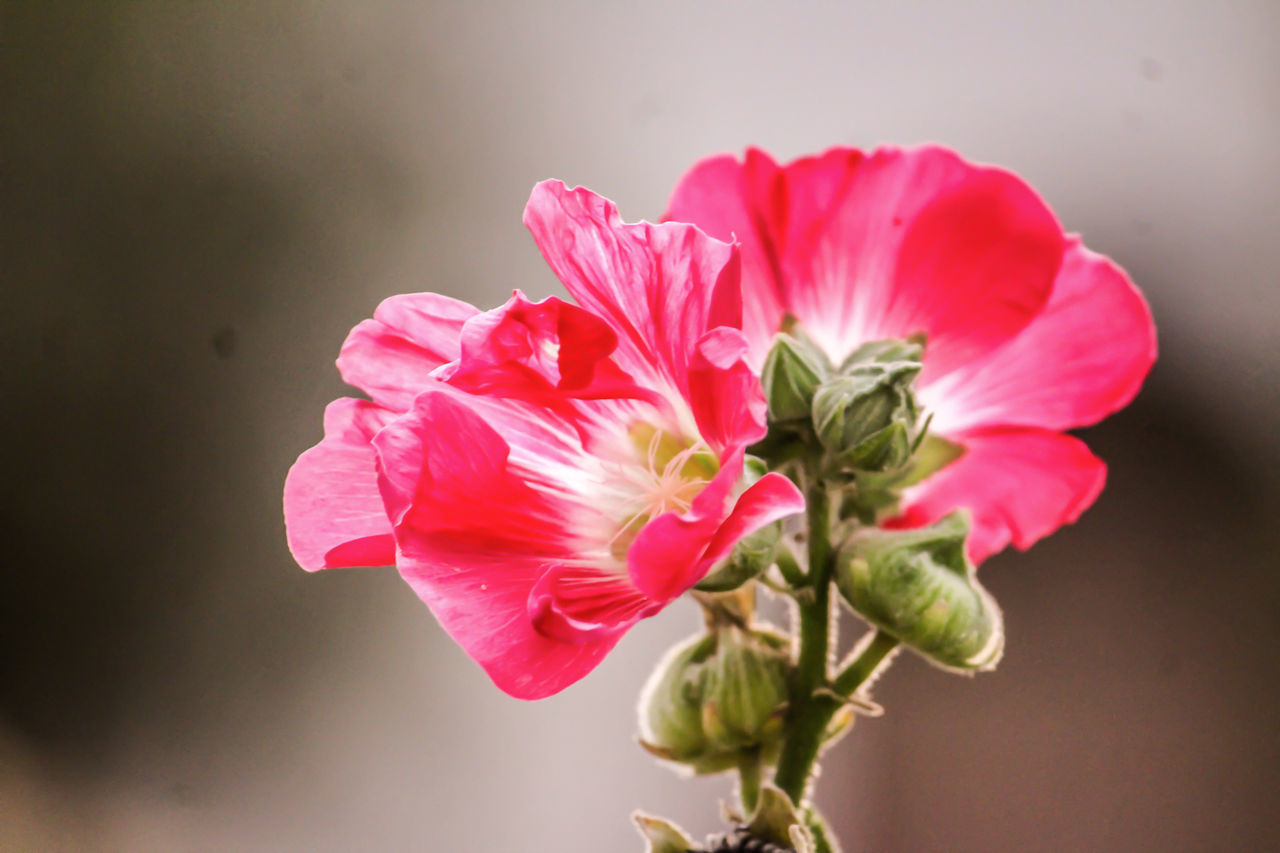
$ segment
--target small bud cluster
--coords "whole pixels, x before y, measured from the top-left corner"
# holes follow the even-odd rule
[[[657,757],[688,766],[698,774],[716,773],[736,767],[743,751],[757,752],[764,761],[777,749],[787,705],[790,663],[789,640],[773,631],[722,624],[677,646],[654,672],[644,690],[640,708],[642,745]]]
[[[779,335],[763,367],[764,394],[768,401],[771,430],[760,451],[776,462],[786,460],[788,450],[793,453],[815,445],[823,449],[826,473],[852,479],[894,474],[906,469],[928,433],[928,419],[922,418],[913,387],[923,365],[924,345],[913,341],[873,341],[856,349],[838,368],[800,329],[792,328],[791,333]]]

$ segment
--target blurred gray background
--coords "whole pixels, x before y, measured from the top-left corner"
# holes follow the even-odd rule
[[[971,158],[1013,167],[1043,192],[1067,227],[1126,266],[1154,305],[1163,355],[1136,404],[1085,436],[1111,467],[1110,487],[1083,520],[1032,551],[992,559],[982,575],[1008,612],[1009,652],[999,672],[967,681],[904,659],[879,685],[885,718],[865,721],[825,760],[820,801],[852,851],[1242,851],[1277,847],[1279,509],[1280,3],[896,3],[78,3],[49,0],[0,6],[0,195],[3,573],[0,607],[0,848],[6,850],[639,851],[626,814],[638,806],[710,832],[727,781],[680,782],[632,744],[634,695],[658,652],[696,626],[686,603],[637,628],[594,675],[555,698],[531,705],[506,698],[452,645],[392,569],[304,575],[285,550],[279,492],[292,458],[319,438],[323,404],[345,392],[332,363],[347,330],[390,293],[432,289],[491,306],[517,285],[536,296],[557,290],[519,220],[530,187],[546,176],[587,185],[616,200],[627,218],[657,218],[678,175],[700,156],[757,143],[786,159],[839,143],[944,141]]]

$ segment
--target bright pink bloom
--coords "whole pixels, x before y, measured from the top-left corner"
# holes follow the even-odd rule
[[[581,307],[553,298],[532,304],[520,293],[490,313],[432,293],[392,297],[352,331],[337,362],[344,378],[369,393],[373,401],[338,399],[326,411],[325,440],[299,457],[285,485],[285,509],[290,547],[307,570],[393,562],[451,635],[507,693],[540,699],[589,673],[631,625],[656,612],[703,577],[743,535],[804,507],[791,481],[774,473],[751,482],[744,472],[744,448],[765,435],[763,395],[745,356],[737,249],[684,224],[623,224],[611,202],[580,188],[549,181],[535,187],[524,218],[544,256]]]
[[[785,315],[792,314],[837,363],[862,342],[924,333],[928,338],[919,396],[934,416],[931,428],[965,447],[962,458],[905,494],[900,526],[925,524],[960,506],[971,509],[975,523],[968,547],[977,562],[1011,543],[1023,549],[1063,524],[1073,522],[1094,500],[1104,484],[1105,467],[1080,441],[1060,431],[1094,423],[1132,400],[1156,356],[1154,325],[1144,299],[1117,265],[1085,249],[1076,236],[1066,235],[1042,199],[1017,176],[1004,170],[970,164],[946,148],[927,146],[912,149],[882,148],[869,153],[842,147],[780,167],[763,151],[749,149],[742,161],[726,154],[701,161],[684,176],[672,196],[667,219],[695,223],[716,238],[741,240],[745,317],[753,364],[760,365]]]

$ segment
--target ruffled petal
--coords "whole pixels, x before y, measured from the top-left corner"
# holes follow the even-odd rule
[[[561,557],[572,532],[571,503],[533,487],[509,463],[511,448],[507,441],[468,404],[461,392],[450,393],[443,389],[421,393],[410,411],[384,428],[372,439],[378,462],[378,487],[401,550],[409,547],[484,552],[491,555]],[[547,455],[547,465],[564,464],[563,456]]]
[[[731,448],[739,448],[758,442],[767,432],[766,423],[767,406],[759,378],[748,362],[749,344],[741,331],[725,327],[717,327],[698,340],[689,372],[690,402],[701,436],[721,456]]]
[[[1135,395],[1156,358],[1155,329],[1148,304],[1120,267],[1074,241],[1065,254],[1048,306],[1016,338],[984,358],[966,364],[921,389],[922,403],[935,414],[934,426],[943,432],[964,430],[979,426],[1031,426],[1055,430],[1091,425],[1126,405]]]
[[[365,391],[379,404],[397,411],[406,411],[432,371],[443,364],[457,359],[460,353],[460,338],[464,322],[479,312],[476,308],[464,302],[433,293],[416,293],[390,297],[379,305],[372,319],[361,322],[352,330],[342,348],[337,364],[344,381]]]
[[[702,560],[705,570],[709,570],[712,564],[728,555],[738,541],[765,526],[781,519],[805,511],[805,497],[791,480],[779,473],[768,473],[745,491],[737,500],[731,513],[718,530],[703,555]]]
[[[991,428],[949,437],[963,445],[965,452],[958,460],[904,493],[902,514],[885,526],[911,528],[931,523],[957,509],[968,508],[972,515],[972,528],[967,544],[970,558],[977,564],[1010,544],[1024,550],[1065,524],[1073,523],[1094,501],[1105,484],[1106,466],[1075,437],[1045,430]]]
[[[616,358],[620,367],[642,384],[655,390],[668,389],[689,400],[688,368],[698,340],[714,326],[741,326],[740,272],[737,249],[685,224],[623,224],[613,203],[581,187],[569,190],[560,181],[545,181],[535,186],[523,218],[548,264],[580,305],[607,322],[619,336]]]
[[[664,221],[695,223],[710,236],[730,243],[740,242],[743,297],[743,330],[755,354],[768,352],[769,343],[780,327],[786,310],[783,300],[784,288],[779,269],[779,241],[785,233],[786,199],[780,168],[766,152],[749,148],[742,162],[732,155],[720,155],[701,160],[680,180],[670,199]]]
[[[533,304],[519,291],[501,308],[475,315],[463,326],[460,358],[436,371],[433,376],[472,393],[516,398],[551,406],[566,414],[565,401],[575,399],[625,398],[661,402],[655,393],[640,387],[609,358],[617,346],[617,336],[606,323],[586,310],[553,297]]]
[[[389,422],[395,414],[368,401],[344,398],[331,402],[324,413],[325,438],[300,456],[288,473],[284,490],[284,509],[288,544],[297,562],[307,571],[343,567],[389,565],[395,562],[395,547],[391,527],[377,486],[376,457],[370,442],[376,432]]]

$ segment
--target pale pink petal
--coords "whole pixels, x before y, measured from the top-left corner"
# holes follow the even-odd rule
[[[701,435],[719,456],[731,448],[740,448],[757,442],[765,436],[767,407],[759,378],[748,362],[749,346],[743,332],[727,327],[719,327],[709,332],[698,341],[689,371],[690,404]]]
[[[956,509],[967,508],[972,513],[972,527],[967,552],[976,564],[1011,544],[1023,550],[1063,525],[1074,522],[1102,491],[1107,467],[1075,437],[1046,430],[1013,428],[990,428],[950,437],[962,444],[966,451],[959,459],[903,494],[903,513],[886,527],[916,527],[933,522]]]
[[[479,311],[469,304],[434,293],[416,293],[395,296],[384,300],[376,310],[373,319],[361,322],[352,330],[343,346],[337,362],[344,381],[361,389],[382,405],[398,411],[406,411],[432,370],[459,357],[462,325]]]
[[[288,544],[295,558],[308,572],[326,568],[389,565],[396,559],[391,527],[377,487],[376,458],[370,442],[374,434],[391,420],[394,414],[368,401],[344,398],[331,402],[325,412],[325,437],[320,443],[303,453],[289,470],[284,489],[284,508]]]
[[[609,323],[618,335],[617,361],[635,380],[656,390],[667,387],[688,399],[688,364],[698,340],[711,328],[723,325],[738,327],[741,322],[740,270],[736,249],[686,224],[623,223],[613,203],[581,187],[571,190],[558,181],[544,181],[535,187],[525,211],[524,220],[549,265],[579,304]]]
[[[1091,425],[1126,405],[1138,391],[1156,356],[1155,330],[1149,307],[1120,267],[1074,241],[1065,255],[1047,307],[1017,337],[984,358],[968,363],[921,389],[922,401],[935,414],[934,426],[945,433],[989,425],[1011,425],[1061,429]]]

